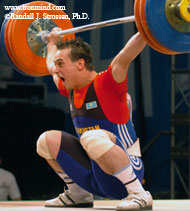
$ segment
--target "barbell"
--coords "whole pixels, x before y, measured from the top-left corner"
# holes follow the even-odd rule
[[[52,10],[55,6],[54,4],[44,1],[34,1],[20,6],[21,9],[14,10],[7,14],[2,24],[0,38],[1,36],[1,46],[6,57],[15,70],[27,76],[42,76],[49,75],[46,65],[47,43],[47,36],[53,27],[59,27],[63,30],[59,32],[62,37],[63,35],[63,41],[67,39],[74,39],[76,33],[114,25],[126,23],[135,21],[137,28],[149,46],[160,53],[171,55],[175,54],[188,53],[190,52],[190,0],[135,0],[134,9],[134,16],[119,18],[100,22],[77,27],[73,27],[72,23],[65,12],[61,10]],[[44,14],[48,14],[48,18],[44,18]],[[43,10],[39,9],[43,6]],[[35,10],[30,9],[35,7]]]

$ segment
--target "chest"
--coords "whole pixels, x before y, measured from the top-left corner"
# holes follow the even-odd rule
[[[85,116],[91,118],[105,119],[106,118],[103,111],[98,98],[94,87],[94,83],[92,83],[88,88],[87,90],[84,90],[84,92],[79,92],[81,93],[74,94],[74,91],[71,91],[69,97],[70,109],[72,117],[73,118],[77,116]]]

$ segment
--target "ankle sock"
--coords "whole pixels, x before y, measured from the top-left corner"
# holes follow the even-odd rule
[[[66,184],[68,188],[69,192],[76,196],[83,196],[89,194],[89,192],[88,192],[79,186],[75,183],[73,181],[66,173],[56,172],[59,176],[59,177],[63,179]]]
[[[145,192],[145,191],[142,186],[140,182],[136,176],[130,163],[123,168],[113,174],[113,176],[114,176],[120,180],[124,185],[126,188],[129,194],[130,193],[134,193]]]

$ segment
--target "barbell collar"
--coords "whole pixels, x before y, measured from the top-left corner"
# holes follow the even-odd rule
[[[190,0],[182,0],[179,4],[178,6],[179,10],[180,16],[183,20],[189,23],[190,23]]]

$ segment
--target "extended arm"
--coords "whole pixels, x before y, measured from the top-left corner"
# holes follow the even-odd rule
[[[146,43],[145,42],[141,36],[139,32],[138,32],[130,39],[124,47],[116,56],[111,63],[113,77],[116,82],[120,83],[124,81],[130,64],[136,57],[144,48]]]
[[[56,44],[58,43],[56,42],[59,42],[61,38],[60,37],[56,32],[62,29],[55,27],[57,28],[53,28],[53,29],[49,35],[48,34],[48,39],[47,52],[46,63],[48,70],[52,76],[53,78],[53,80],[57,87],[58,87],[58,81],[59,79],[55,73],[54,75],[54,70],[55,66],[54,61],[54,57],[57,50]]]

